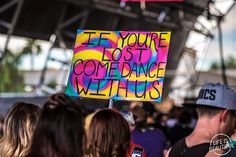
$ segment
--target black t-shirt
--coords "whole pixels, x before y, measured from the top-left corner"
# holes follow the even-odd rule
[[[221,156],[224,157],[236,157],[236,148],[234,146],[233,150],[232,148],[230,152],[229,150],[229,153],[225,155]]]
[[[183,139],[182,139],[175,144],[172,148],[169,154],[169,157],[204,157],[209,151],[210,143],[204,143],[190,147],[187,147],[186,142],[184,137]]]
[[[170,141],[171,145],[173,145],[181,139],[191,134],[193,130],[194,129],[192,129],[188,127],[184,127],[184,126],[180,124],[177,124],[173,127],[168,129],[168,137]]]

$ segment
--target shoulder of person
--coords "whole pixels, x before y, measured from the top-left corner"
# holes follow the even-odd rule
[[[215,154],[217,153],[212,152],[208,152],[205,156],[206,157],[220,157],[220,155]]]

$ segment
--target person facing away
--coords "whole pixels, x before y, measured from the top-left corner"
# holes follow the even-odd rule
[[[163,157],[167,152],[169,148],[166,138],[163,132],[159,129],[147,124],[146,121],[146,115],[145,111],[142,107],[138,106],[136,106],[132,109],[132,113],[137,117],[135,121],[136,126],[132,133],[132,138],[133,142],[140,145],[146,150],[147,154],[148,157]]]
[[[83,157],[83,148],[82,150],[83,145],[84,133],[83,123],[81,109],[79,105],[68,96],[62,93],[58,93],[60,94],[55,94],[50,97],[44,105],[37,125],[35,131],[33,138],[31,149],[29,153],[28,157]]]
[[[171,146],[172,145],[176,143],[178,141],[184,137],[188,136],[193,130],[194,129],[190,128],[190,124],[192,121],[192,116],[190,112],[186,111],[181,111],[181,112],[176,123],[173,127],[169,128],[168,129],[167,134],[168,132],[168,137],[170,141]]]
[[[141,146],[135,143],[131,140],[131,145],[130,150],[128,156],[129,157],[137,156],[138,157],[147,157],[147,155],[145,149]],[[121,115],[125,118],[129,125],[131,133],[135,128],[135,117],[132,112],[128,111],[120,111]]]
[[[39,117],[40,112],[40,108],[36,105],[20,102],[13,105],[13,106],[8,113],[5,119],[3,126],[3,136],[0,140],[0,157],[25,157],[28,153],[29,152],[33,134],[37,122]]]
[[[196,109],[198,116],[197,124],[193,132],[188,136],[182,139],[175,144],[171,149],[168,156],[171,157],[205,157],[220,156],[215,154],[220,154],[225,153],[223,149],[219,151],[216,150],[210,151],[211,145],[212,144],[211,140],[220,134],[223,134],[230,137],[230,135],[234,132],[235,122],[235,115],[234,110],[236,110],[236,92],[232,89],[226,85],[209,83],[203,86],[200,91],[197,100],[196,105]]]
[[[88,132],[87,133],[87,142],[85,154],[85,157],[127,157],[128,154],[130,149],[130,142],[131,138],[129,126],[128,124],[121,114],[117,111],[110,109],[103,109],[103,110],[96,112],[91,121]]]

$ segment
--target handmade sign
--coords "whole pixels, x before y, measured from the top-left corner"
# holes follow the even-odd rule
[[[66,90],[66,93],[71,96],[77,96],[91,98],[107,99],[126,100],[152,101],[161,102],[163,84],[167,58],[170,40],[171,32],[140,32],[112,31],[82,30],[78,30],[76,40],[70,73]]]

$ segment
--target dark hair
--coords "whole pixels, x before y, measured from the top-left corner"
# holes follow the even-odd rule
[[[179,123],[183,124],[187,124],[186,125],[191,123],[192,119],[192,116],[190,112],[186,111],[182,111],[179,116],[178,119]]]
[[[116,111],[109,109],[105,109],[100,111],[95,114],[92,120],[88,131],[87,140],[86,155],[89,157],[126,157],[128,154],[130,147],[130,142],[131,138],[129,125],[128,124],[121,114]]]
[[[60,93],[61,94],[56,94],[52,95],[49,99],[44,105],[39,121],[34,134],[31,150],[28,157],[78,157],[83,156],[82,141],[83,143],[84,132],[81,109],[71,98],[64,94]]]
[[[198,115],[198,117],[206,116],[211,117],[215,116],[215,115],[225,109],[215,107],[207,106],[198,106],[196,109],[196,111]]]
[[[15,156],[20,157],[25,157],[29,152],[35,127],[36,127],[40,112],[40,108],[36,105],[19,102],[14,105],[10,110],[7,115],[4,122],[3,129],[3,136],[0,141],[0,156],[9,157]]]
[[[4,119],[0,114],[0,139],[2,137],[3,133],[3,127]]]

